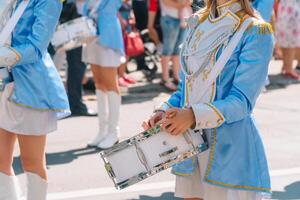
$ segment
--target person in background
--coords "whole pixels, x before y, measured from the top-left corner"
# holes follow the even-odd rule
[[[169,62],[172,61],[174,82],[179,84],[179,70],[180,66],[179,55],[179,46],[183,41],[185,34],[185,29],[181,27],[180,28],[179,10],[191,5],[191,2],[188,0],[179,1],[169,0],[160,0],[161,12],[161,24],[163,35],[163,47],[161,59],[162,69],[162,75],[163,75],[161,83],[165,88],[171,91],[175,91],[178,87],[170,80],[169,71]]]
[[[86,64],[82,62],[82,47],[77,48],[66,52],[66,56],[68,65],[67,72],[67,89],[71,112],[72,112],[72,116],[97,116],[97,113],[91,109],[88,109],[86,105],[83,103],[82,98],[83,89],[82,88],[82,83],[86,70]],[[64,23],[74,19],[82,16],[82,5],[84,2],[84,0],[80,0],[70,1],[70,0],[64,2],[63,6],[63,10],[60,19],[60,23]]]
[[[147,27],[148,12],[147,14],[148,7],[147,0],[132,0],[132,7],[135,18],[135,25],[138,30],[141,31],[145,30]],[[146,73],[144,74],[147,75],[151,71],[146,64],[145,59],[145,55],[143,54],[136,57],[135,58],[135,59],[137,63],[137,70],[140,70]]]
[[[273,15],[271,21],[271,23],[275,33],[276,33],[276,25],[278,10],[279,0],[275,0],[274,4],[274,8],[273,11],[274,9]],[[281,60],[282,58],[282,52],[280,48],[280,47],[276,41],[274,49],[274,59],[277,60]]]
[[[255,8],[259,13],[263,19],[267,22],[271,22],[272,14],[273,14],[274,0],[253,0],[252,3],[253,8]]]
[[[132,8],[131,1],[129,0],[123,0],[122,6],[121,7],[119,11],[119,18],[121,23],[123,34],[128,34],[131,32],[134,25],[135,18],[133,12],[132,13]],[[135,84],[136,82],[133,78],[129,77],[126,73],[127,65],[129,58],[130,57],[126,56],[126,62],[121,64],[120,68],[118,70],[119,80],[118,78],[119,86],[124,87],[128,87],[130,83],[131,84]]]
[[[101,0],[99,6],[97,7],[94,2],[89,0],[85,5],[85,15],[96,18],[98,31],[99,35],[95,40],[88,44],[83,49],[83,57],[82,55],[83,62],[91,64],[91,67],[95,82],[98,107],[99,130],[95,138],[94,138],[87,144],[90,146],[97,147],[101,149],[106,149],[112,147],[119,139],[119,121],[121,101],[120,89],[118,83],[118,70],[125,56],[124,44],[121,25],[118,16],[119,10],[122,5],[122,0]]]
[[[161,49],[162,47],[162,41],[163,37],[162,36],[162,32],[160,24],[160,19],[161,15],[160,11],[159,0],[149,0],[148,15],[148,22],[147,26],[149,33],[149,35],[150,39],[154,42],[157,47],[157,49]]]
[[[191,6],[189,5],[179,10],[179,12],[180,24],[181,28],[187,28],[185,27],[187,26],[186,19],[192,15],[193,11]],[[183,1],[185,0],[181,0]]]
[[[48,180],[45,151],[47,138],[47,134],[56,131],[57,127],[57,119],[70,115],[68,100],[63,83],[47,51],[48,46],[55,30],[62,8],[62,4],[60,0],[30,0],[21,18],[14,29],[9,45],[0,45],[0,66],[7,66],[11,68],[14,81],[5,87],[4,91],[0,93],[0,200],[21,200],[18,190],[17,181],[12,165],[13,161],[14,148],[17,140],[20,148],[20,155],[22,166],[27,178],[27,200],[46,200],[47,196]],[[17,1],[17,8],[22,1]]]
[[[279,4],[278,11],[276,26],[276,38],[279,46],[281,47],[283,58],[282,74],[287,77],[297,80],[300,80],[300,75],[293,68],[293,62],[296,58],[298,68],[300,68],[300,10],[300,0],[280,0]]]

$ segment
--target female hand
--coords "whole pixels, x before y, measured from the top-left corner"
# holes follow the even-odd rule
[[[193,125],[194,127],[195,121],[195,117],[192,109],[191,108],[185,109],[176,108],[172,108],[166,111],[166,117],[162,122],[162,130],[163,130],[171,134],[172,135],[177,135],[185,133],[190,127],[191,129]]]
[[[153,113],[149,120],[148,121],[144,121],[142,125],[142,127],[145,129],[143,130],[147,130],[154,127],[157,123],[158,122],[162,120],[165,115],[166,114],[162,111],[158,111],[154,113]]]

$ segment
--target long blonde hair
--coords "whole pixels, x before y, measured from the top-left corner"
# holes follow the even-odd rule
[[[252,17],[259,18],[259,17],[253,8],[250,1],[248,0],[239,0],[239,2],[240,2],[243,9],[248,15]],[[217,6],[217,0],[207,0],[207,8],[206,6],[207,11],[214,10],[216,10]]]

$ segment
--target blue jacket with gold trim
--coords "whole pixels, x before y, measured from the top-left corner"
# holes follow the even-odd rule
[[[196,129],[204,129],[210,132],[211,138],[210,154],[204,180],[208,183],[223,187],[269,193],[271,191],[270,186],[270,179],[268,166],[262,141],[256,124],[252,114],[256,100],[261,92],[265,82],[268,72],[268,67],[273,51],[273,38],[271,26],[264,22],[258,22],[254,21],[250,28],[246,31],[230,59],[217,79],[216,84],[216,95],[214,100],[209,104],[191,105],[195,114],[196,122]],[[176,107],[184,107],[185,98],[185,82],[182,81],[178,90],[170,98],[167,103],[171,106]],[[190,159],[173,167],[173,173],[183,175],[192,175],[194,168],[193,161]],[[221,53],[221,49],[217,55],[217,59]],[[186,79],[182,73],[182,80]]]
[[[50,40],[55,30],[61,12],[62,6],[61,0],[30,0],[30,1],[25,11],[14,30],[12,38],[12,48],[21,55],[19,62],[13,67],[12,71],[14,79],[14,90],[11,99],[14,102],[18,105],[41,110],[52,110],[60,114],[66,115],[69,114],[69,105],[67,96],[63,84],[57,71],[47,51]],[[17,6],[21,1],[19,0]]]

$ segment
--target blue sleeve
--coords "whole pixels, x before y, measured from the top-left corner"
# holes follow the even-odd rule
[[[34,8],[33,14],[35,18],[34,22],[32,25],[31,31],[28,36],[24,43],[20,45],[12,46],[21,56],[21,58],[17,65],[22,65],[36,62],[42,58],[42,54],[46,51],[50,41],[53,35],[60,16],[61,11],[62,7],[62,4],[60,0],[38,0]]]
[[[259,12],[261,16],[265,21],[270,22],[271,20],[272,14],[273,12],[274,0],[257,0],[253,3],[253,7]]]
[[[243,41],[241,52],[239,58],[239,64],[235,73],[232,87],[228,95],[225,99],[215,101],[211,104],[215,107],[224,115],[226,123],[232,123],[243,119],[251,114],[255,104],[256,100],[261,92],[265,82],[268,72],[268,66],[272,55],[274,43],[273,40],[273,35],[269,33],[259,34],[259,30],[256,30],[258,26],[253,26],[253,30],[249,33],[245,33],[246,35]]]

